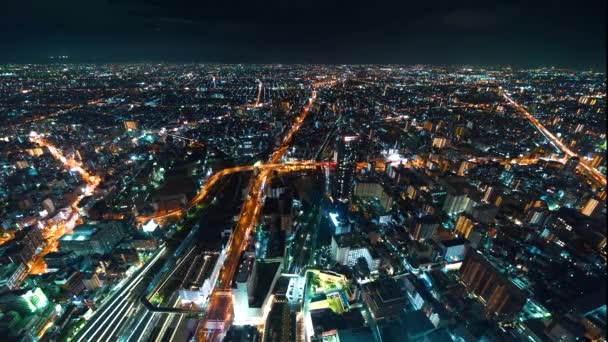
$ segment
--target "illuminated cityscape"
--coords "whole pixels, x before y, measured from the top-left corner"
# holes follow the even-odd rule
[[[201,14],[188,15],[168,4],[145,5],[136,1],[73,6],[78,14],[92,7],[101,17],[68,21],[58,9],[30,5],[32,27],[19,33],[31,45],[52,18],[65,20],[63,29],[52,28],[41,46],[18,45],[11,37],[6,43],[21,60],[0,57],[0,99],[0,330],[3,341],[176,341],[341,342],[606,341],[606,199],[606,71],[587,52],[602,56],[605,52],[581,49],[576,60],[552,56],[555,42],[547,37],[546,50],[529,50],[530,63],[507,63],[489,53],[454,51],[441,63],[418,51],[423,63],[387,62],[378,57],[388,46],[374,43],[350,24],[353,18],[367,18],[366,8],[352,3],[348,21],[335,9],[312,3],[291,18],[276,4],[259,12],[260,27],[248,31],[234,22],[252,25],[251,12],[222,5],[188,5],[194,13],[221,11],[214,24],[217,40],[204,36],[209,24]],[[407,29],[448,46],[449,28],[461,30],[463,41],[482,39],[485,31],[508,27],[503,43],[520,34],[507,20],[522,12],[521,26],[539,18],[532,5],[499,5],[500,14],[482,6],[452,11],[443,16],[413,14],[407,26],[382,9],[386,23],[377,23],[375,6],[369,6],[369,22],[359,21],[369,32]],[[346,58],[355,44],[344,38],[324,56],[313,42],[322,30],[321,46],[338,41],[344,31],[361,33],[361,46],[370,51],[368,65]],[[290,21],[332,14],[333,24],[310,19],[310,32],[288,26]],[[110,43],[107,57],[78,39],[80,33]],[[589,45],[595,38],[577,16],[562,31],[588,33]],[[218,62],[199,61],[201,45],[217,48]],[[283,28],[301,39],[302,49],[286,39],[278,47],[264,40],[283,39]],[[142,55],[121,54],[118,42],[124,35]],[[263,63],[235,62],[239,44],[250,51],[242,55]],[[180,38],[193,57],[183,62],[175,46]],[[246,35],[253,45],[234,38],[232,29]],[[438,24],[437,29],[421,29],[426,19]],[[113,29],[99,22],[116,15]],[[425,45],[412,38],[411,47],[422,50]],[[546,10],[557,18],[564,15],[559,9]],[[0,36],[13,32],[3,22]],[[345,60],[328,63],[317,55]],[[268,52],[271,62],[257,56],[260,51]],[[606,20],[593,13],[589,23]],[[158,54],[158,46],[175,54]],[[490,43],[488,50],[504,51]]]

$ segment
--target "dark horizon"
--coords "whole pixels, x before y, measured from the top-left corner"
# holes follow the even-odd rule
[[[302,62],[246,62],[230,61],[226,62],[194,60],[147,60],[143,59],[139,60],[115,60],[99,61],[82,59],[78,60],[71,57],[66,59],[57,59],[48,57],[35,60],[18,62],[16,61],[4,61],[0,60],[0,66],[5,65],[114,65],[144,65],[148,64],[171,65],[221,65],[232,66],[236,65],[251,66],[276,66],[280,65],[289,66],[305,65],[332,66],[393,66],[406,67],[425,66],[435,68],[464,68],[468,67],[485,69],[500,68],[511,68],[515,70],[549,69],[599,72],[606,73],[606,65],[593,66],[587,65],[579,65],[575,66],[563,65],[526,65],[473,63],[324,63]]]
[[[549,1],[499,1],[490,5],[483,1],[421,3],[409,4],[382,1],[372,4],[360,1],[315,1],[286,4],[277,0],[262,4],[242,1],[206,4],[194,1],[94,0],[85,2],[70,0],[54,3],[38,0],[7,3],[0,14],[0,36],[4,47],[0,52],[0,63],[22,63],[47,62],[50,55],[68,55],[71,62],[80,63],[169,62],[317,64],[390,64],[475,65],[552,66],[579,69],[605,69],[606,63],[606,1],[561,2]]]

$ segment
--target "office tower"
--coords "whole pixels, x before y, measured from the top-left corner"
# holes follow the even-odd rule
[[[353,176],[355,171],[356,157],[356,145],[358,140],[357,136],[343,136],[339,139],[337,151],[337,162],[334,186],[334,198],[339,201],[344,202],[348,202],[352,194],[353,182]]]
[[[82,280],[84,287],[89,291],[93,291],[98,288],[100,288],[103,284],[103,282],[101,281],[96,273],[91,273],[85,275]]]
[[[250,323],[249,320],[257,315],[254,309],[250,314],[249,309],[250,294],[252,287],[250,280],[255,261],[255,254],[246,252],[241,261],[238,270],[233,279],[233,283],[234,285],[232,291],[234,306],[234,311],[235,315],[234,320],[237,325],[242,325],[245,323]]]
[[[455,238],[457,239],[444,240],[439,242],[438,245],[442,257],[445,262],[450,263],[460,262],[465,258],[466,252],[465,240],[461,238]]]

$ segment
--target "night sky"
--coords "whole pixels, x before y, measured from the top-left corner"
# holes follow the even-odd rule
[[[0,62],[44,62],[51,55],[69,55],[72,62],[147,62],[301,63],[505,64],[520,66],[535,66],[542,65],[605,69],[606,47],[606,0],[550,1],[545,0],[491,1],[424,0],[418,1],[344,0],[279,1],[179,0],[5,0],[0,10]]]

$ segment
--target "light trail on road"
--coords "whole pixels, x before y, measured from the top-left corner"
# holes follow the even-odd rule
[[[137,217],[137,221],[141,223],[153,219],[161,219],[178,216],[194,207],[204,199],[207,198],[209,192],[218,181],[228,175],[241,172],[248,172],[252,171],[257,167],[261,170],[274,170],[280,168],[299,167],[312,165],[313,161],[295,161],[297,162],[280,163],[264,164],[257,166],[250,165],[227,168],[213,174],[202,186],[198,194],[188,202],[188,204],[183,208],[179,208],[164,212],[151,215],[143,215]]]
[[[147,216],[140,216],[136,219],[140,222],[144,222],[153,219],[161,219],[181,215],[182,213],[191,209],[207,196],[209,192],[217,182],[225,176],[238,172],[251,171],[253,170],[253,166],[240,166],[238,167],[227,168],[215,173],[210,177],[209,177],[196,196],[189,201],[185,208],[179,208],[162,213],[158,213]]]
[[[604,187],[606,186],[606,177],[594,168],[590,166],[587,162],[576,153],[570,149],[565,145],[537,119],[533,116],[521,105],[509,97],[503,89],[499,88],[499,91],[507,102],[513,106],[526,118],[555,146],[570,158],[579,158],[579,162],[578,166],[594,181]]]
[[[36,133],[32,132],[30,135],[30,140],[39,146],[46,147],[54,158],[58,160],[68,169],[81,175],[87,186],[84,190],[84,193],[76,198],[70,205],[71,211],[70,216],[59,222],[52,222],[47,220],[42,228],[43,237],[47,243],[42,251],[28,264],[30,274],[37,274],[43,273],[46,269],[46,264],[43,257],[49,253],[57,250],[58,246],[58,239],[67,232],[74,228],[79,219],[79,215],[76,211],[76,207],[85,196],[93,194],[101,179],[97,176],[93,175],[86,171],[82,162],[76,160],[72,158],[68,158],[52,144]]]
[[[106,100],[101,98],[90,101],[85,104],[76,105],[72,105],[64,109],[59,110],[48,114],[44,116],[36,117],[27,119],[22,122],[16,124],[13,126],[18,127],[27,124],[33,124],[31,123],[42,121],[68,113],[74,110],[81,109],[89,105],[96,105],[104,102]]]
[[[228,295],[231,290],[231,280],[237,268],[240,255],[246,247],[249,236],[259,217],[263,203],[263,194],[266,183],[271,175],[272,170],[281,171],[270,167],[265,168],[262,164],[261,171],[251,182],[249,194],[242,207],[237,225],[227,244],[225,261],[219,276],[218,284],[210,297],[205,318],[199,322],[197,337],[198,341],[217,341],[222,339],[224,331],[230,325],[232,317],[232,297]],[[313,89],[311,96],[299,115],[295,118],[294,123],[270,157],[267,164],[272,165],[278,163],[287,151],[293,136],[300,128],[317,98],[317,92]],[[288,171],[302,170],[316,167],[315,163],[307,164],[303,162],[298,165],[286,166]],[[318,86],[327,85],[324,83]],[[221,325],[221,329],[216,328]]]
[[[258,80],[258,91],[256,101],[254,107],[258,107],[260,104],[260,100],[263,87],[262,81]]]

